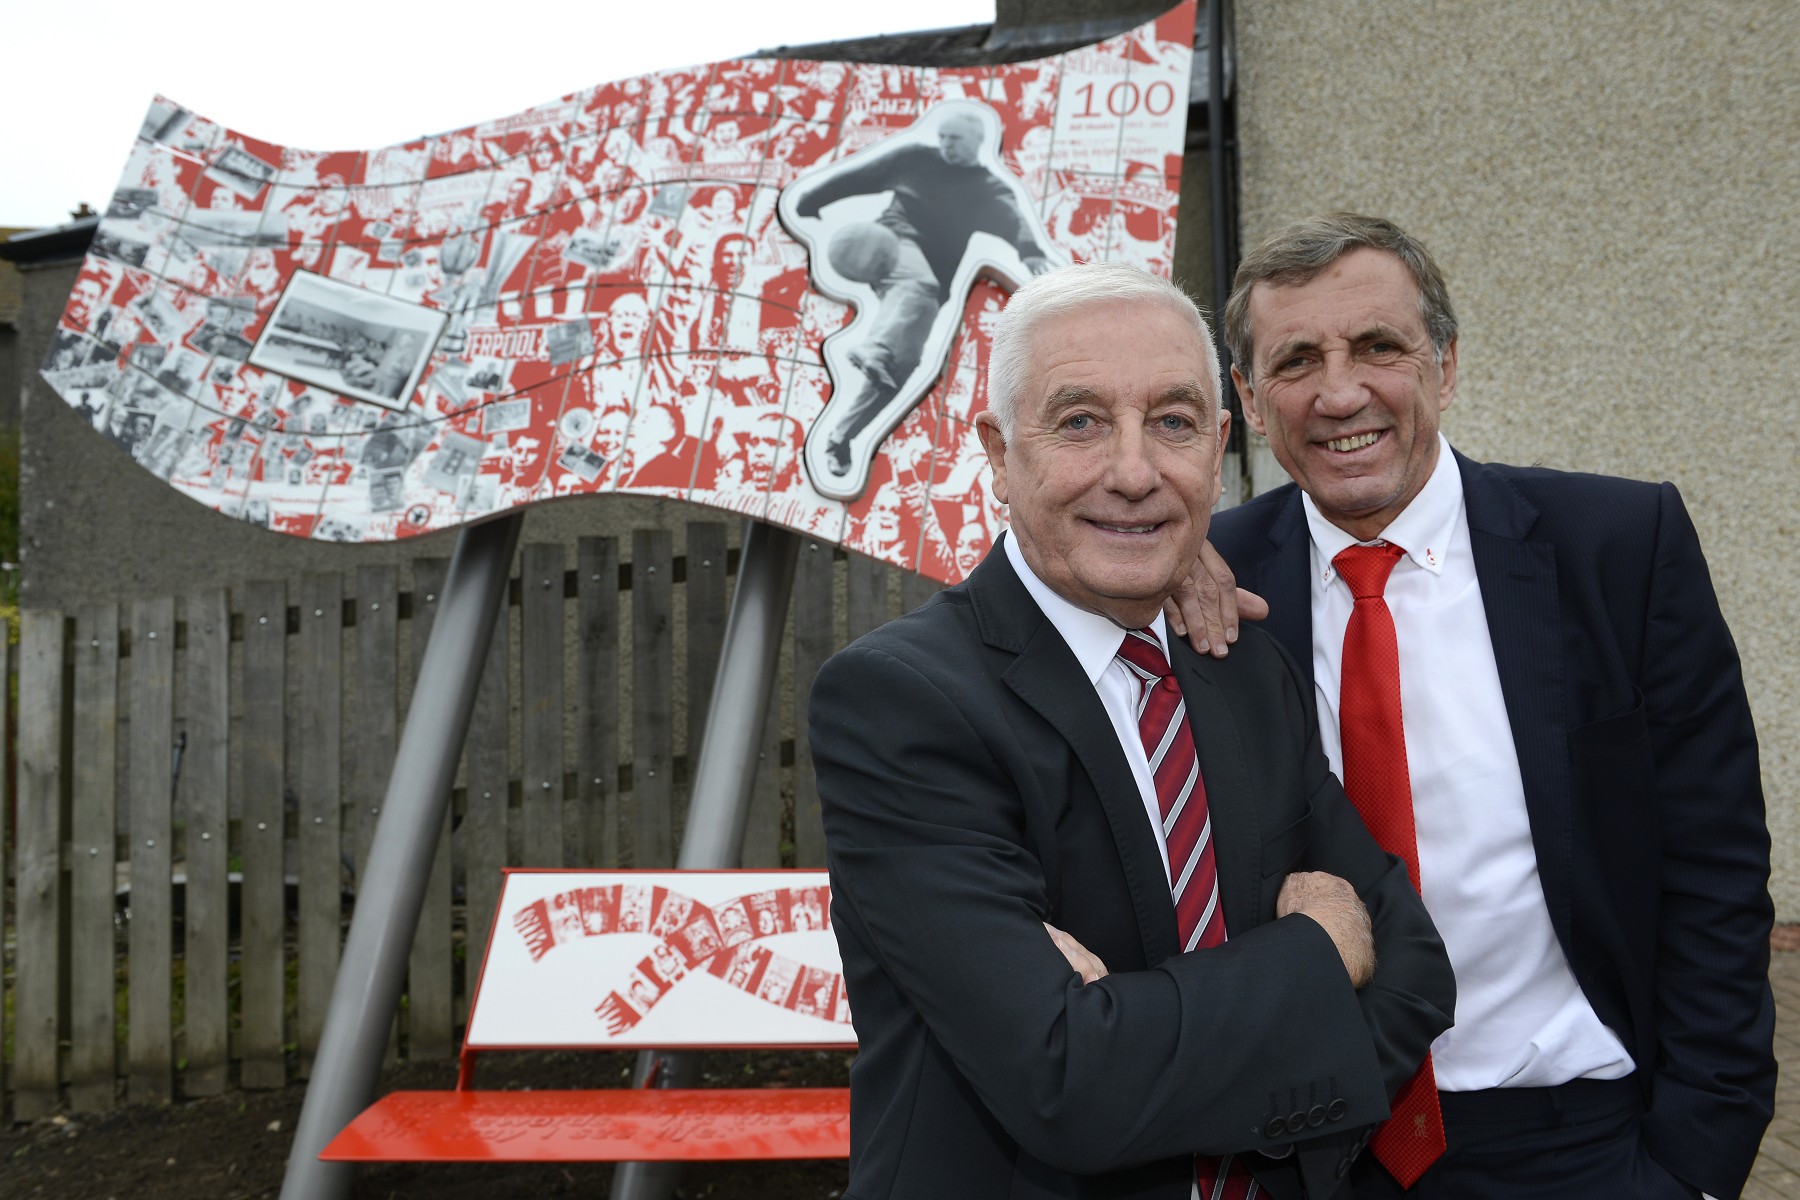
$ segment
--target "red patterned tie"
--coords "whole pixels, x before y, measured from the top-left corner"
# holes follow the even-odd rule
[[[1402,719],[1396,632],[1384,595],[1387,578],[1405,551],[1389,542],[1372,545],[1351,544],[1333,559],[1334,566],[1353,592],[1354,604],[1344,638],[1339,703],[1344,788],[1380,846],[1403,861],[1416,891],[1420,883],[1412,799]],[[1430,1055],[1394,1100],[1391,1116],[1371,1143],[1377,1159],[1403,1187],[1410,1187],[1446,1149],[1445,1135]]]
[[[1162,819],[1178,932],[1184,951],[1217,946],[1226,940],[1204,783],[1200,777],[1191,729],[1185,717],[1184,696],[1154,633],[1147,629],[1127,631],[1117,655],[1143,684],[1138,707],[1138,729],[1153,778]],[[1196,1182],[1201,1200],[1251,1200],[1259,1194],[1258,1185],[1232,1157],[1195,1156]]]

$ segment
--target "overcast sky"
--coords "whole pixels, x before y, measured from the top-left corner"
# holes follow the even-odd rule
[[[734,57],[776,45],[984,23],[994,20],[994,0],[913,0],[872,6],[841,0],[585,0],[449,0],[428,4],[306,0],[244,3],[219,0],[91,0],[76,6],[28,3],[7,6],[7,65],[0,76],[0,226],[59,225],[81,202],[102,210],[123,167],[145,109],[159,93],[220,124],[277,144],[319,150],[373,148],[505,115],[590,85],[656,70]]]

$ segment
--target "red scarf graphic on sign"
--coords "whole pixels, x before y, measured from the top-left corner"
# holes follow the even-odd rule
[[[850,1017],[842,973],[804,964],[756,944],[760,939],[778,934],[830,929],[830,892],[828,887],[792,887],[747,894],[712,906],[669,888],[644,884],[618,884],[573,890],[528,905],[514,914],[513,923],[535,962],[555,947],[583,938],[620,933],[649,933],[659,942],[594,1010],[615,1036],[634,1026],[686,975],[703,969],[733,987],[776,1006],[835,1024],[849,1025]]]

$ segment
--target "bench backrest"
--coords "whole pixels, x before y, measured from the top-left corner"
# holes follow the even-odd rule
[[[507,1049],[848,1047],[854,1043],[835,937],[830,928],[830,888],[825,871],[588,871],[508,869],[466,1032],[465,1052]]]

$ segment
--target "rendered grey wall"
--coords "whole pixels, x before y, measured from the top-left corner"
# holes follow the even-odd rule
[[[1462,323],[1459,395],[1444,428],[1457,447],[1477,457],[1677,482],[1692,512],[1742,656],[1760,737],[1774,853],[1773,890],[1780,920],[1800,920],[1800,662],[1795,652],[1800,616],[1800,201],[1800,6],[1790,0],[1423,2],[1416,0],[1236,0],[1243,236],[1247,248],[1289,218],[1339,207],[1389,216],[1426,241],[1445,268]]]

